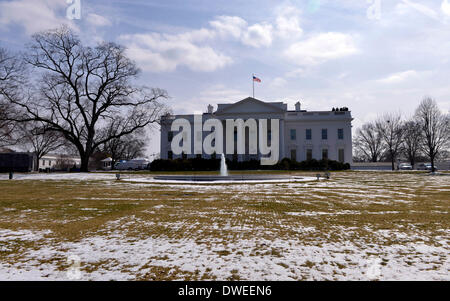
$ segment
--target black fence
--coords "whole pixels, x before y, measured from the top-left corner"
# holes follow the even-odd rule
[[[36,161],[36,156],[31,153],[0,153],[0,172],[30,172],[34,170],[34,166]]]

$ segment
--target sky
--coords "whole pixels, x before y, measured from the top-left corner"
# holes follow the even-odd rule
[[[354,129],[386,112],[401,112],[406,118],[412,115],[423,96],[432,96],[444,112],[450,111],[450,0],[300,0],[296,1],[178,0],[157,1],[153,0],[0,0],[0,47],[19,52],[30,42],[32,33],[68,24],[88,46],[103,41],[114,41],[127,47],[127,55],[135,61],[142,71],[138,84],[166,89],[170,97],[167,102],[175,114],[205,113],[208,104],[236,102],[252,94],[252,73],[262,80],[255,84],[255,97],[264,101],[284,101],[292,109],[298,100],[306,110],[329,110],[333,107],[347,107],[352,111]],[[151,134],[148,154],[159,152],[159,137],[157,131]],[[73,9],[79,1],[81,10],[78,17]]]

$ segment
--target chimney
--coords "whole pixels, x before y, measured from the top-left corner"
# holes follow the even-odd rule
[[[300,102],[297,102],[295,105],[295,111],[301,111],[301,106]]]
[[[214,113],[213,112],[214,107],[213,106],[209,104],[207,108],[207,112],[210,114]]]

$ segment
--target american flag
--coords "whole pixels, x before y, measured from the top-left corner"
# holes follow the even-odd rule
[[[261,80],[255,76],[253,76],[253,81],[257,82],[261,82]]]

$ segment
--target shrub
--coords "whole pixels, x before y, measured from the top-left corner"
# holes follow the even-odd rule
[[[227,166],[229,170],[306,170],[346,170],[350,169],[350,164],[331,160],[318,160],[314,159],[300,162],[294,161],[288,158],[281,159],[281,161],[274,165],[261,165],[259,160],[240,161],[234,160],[226,160]],[[149,167],[151,171],[216,171],[220,169],[220,159],[191,158],[193,159],[178,159],[170,160],[158,159],[150,163]]]

